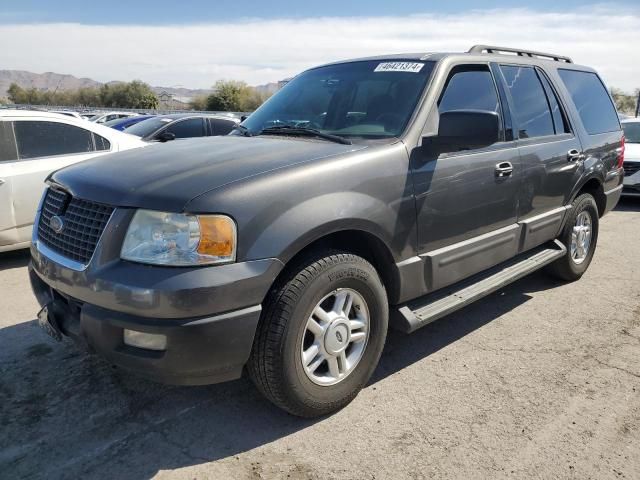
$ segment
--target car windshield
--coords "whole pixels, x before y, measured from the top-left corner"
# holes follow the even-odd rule
[[[625,137],[625,143],[640,143],[640,121],[635,122],[623,122],[622,125]]]
[[[245,120],[242,125],[253,135],[260,134],[265,128],[286,126],[315,129],[321,132],[346,137],[381,138],[397,137],[403,132],[415,108],[433,68],[433,62],[379,60],[352,62],[321,67],[304,72],[293,79]]]
[[[126,129],[126,133],[132,134],[142,138],[150,135],[169,123],[175,120],[171,118],[149,118],[133,125]]]

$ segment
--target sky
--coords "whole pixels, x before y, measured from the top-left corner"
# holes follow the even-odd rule
[[[608,84],[630,92],[640,86],[640,0],[590,4],[575,0],[485,1],[479,10],[477,2],[449,0],[445,2],[373,0],[354,2],[332,0],[314,1],[264,0],[260,1],[194,0],[189,2],[132,0],[88,1],[0,0],[0,69],[26,70],[41,73],[50,71],[103,81],[139,79],[156,86],[199,88],[208,88],[218,79],[242,80],[252,85],[264,84],[288,77],[317,64],[354,57],[403,52],[462,51],[477,43],[521,47],[571,56],[576,61],[596,68]]]

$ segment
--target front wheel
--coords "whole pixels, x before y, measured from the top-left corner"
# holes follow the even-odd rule
[[[594,197],[589,194],[582,194],[575,199],[564,227],[559,239],[567,248],[567,253],[549,266],[549,271],[554,275],[564,280],[571,281],[579,279],[587,269],[591,262],[597,245],[599,222],[598,210]]]
[[[351,401],[368,381],[377,364],[385,342],[388,322],[388,307],[385,289],[375,268],[363,258],[349,253],[319,253],[293,267],[288,276],[271,291],[266,301],[248,367],[249,375],[260,391],[276,405],[297,416],[314,417],[340,409]]]

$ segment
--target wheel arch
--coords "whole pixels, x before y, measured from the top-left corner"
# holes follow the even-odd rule
[[[580,195],[586,193],[590,194],[595,198],[599,216],[602,217],[606,210],[606,204],[607,202],[602,180],[598,175],[593,175],[584,181],[572,196],[571,201],[572,202]]]
[[[285,266],[273,283],[276,284],[315,252],[322,251],[338,251],[345,252],[360,256],[371,263],[378,273],[387,292],[388,299],[392,303],[399,297],[400,283],[399,273],[390,248],[379,236],[367,229],[349,227],[345,226],[341,227],[335,227],[320,235],[302,242],[298,242],[296,248],[289,249],[288,257],[285,261]]]

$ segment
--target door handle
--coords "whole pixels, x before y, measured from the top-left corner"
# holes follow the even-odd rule
[[[512,174],[513,170],[513,165],[509,162],[502,162],[498,164],[497,164],[495,168],[495,172],[497,177],[504,177],[509,176]]]
[[[584,155],[583,153],[576,149],[571,149],[567,154],[567,158],[569,162],[571,162],[580,161],[584,159]]]

